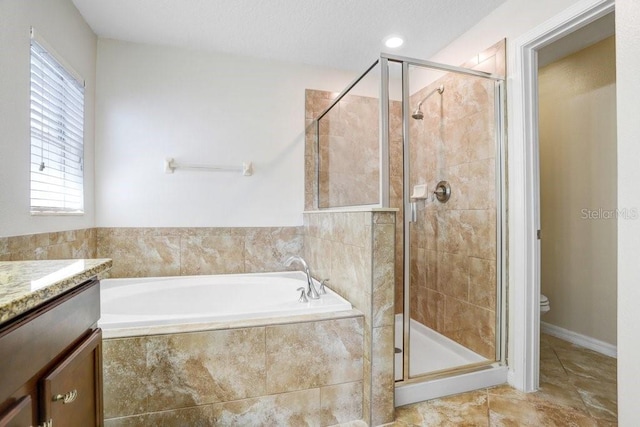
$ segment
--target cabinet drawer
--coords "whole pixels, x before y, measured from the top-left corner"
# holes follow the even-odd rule
[[[29,395],[23,397],[1,414],[0,415],[0,427],[29,427],[33,425],[32,418],[32,402]]]
[[[101,355],[101,330],[97,329],[84,340],[80,344],[46,375],[40,380],[41,416],[41,422],[52,420],[55,427],[76,426],[90,427],[102,425],[102,397],[101,393],[102,385],[101,376],[102,372]]]
[[[60,356],[69,351],[80,338],[92,330],[100,315],[100,302],[99,283],[92,280],[18,320],[0,328],[0,389],[0,404],[12,396],[15,392],[32,378],[45,370]]]

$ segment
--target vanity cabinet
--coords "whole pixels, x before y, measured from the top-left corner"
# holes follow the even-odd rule
[[[98,280],[90,280],[68,292],[53,299],[38,308],[0,326],[0,426],[23,427],[102,426],[102,381],[101,330],[96,326],[100,315],[99,284]]]

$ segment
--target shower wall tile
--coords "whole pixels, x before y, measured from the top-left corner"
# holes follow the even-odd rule
[[[495,311],[496,307],[496,262],[493,260],[487,260],[470,257],[469,260],[469,303]]]
[[[238,228],[97,228],[97,256],[114,259],[114,268],[109,272],[109,277],[141,277],[214,274],[247,273],[286,270],[282,263],[290,255],[302,255],[303,251],[302,227],[284,227]]]
[[[490,310],[479,307],[451,297],[445,296],[445,317],[443,334],[479,354],[492,360],[495,356],[495,312]]]
[[[422,309],[426,315],[426,321],[425,325],[432,329],[441,333],[445,330],[445,321],[446,317],[445,306],[445,295],[441,293],[431,290],[427,290],[425,298],[426,303],[423,305]]]
[[[466,255],[452,254],[444,252],[439,252],[437,263],[437,290],[444,294],[464,301],[468,300],[469,294],[469,259]]]
[[[362,96],[346,95],[319,121],[319,152],[316,153],[316,136],[313,131],[306,133],[305,192],[305,209],[310,210],[318,207],[317,196],[321,207],[350,206],[377,203],[379,199],[379,131],[378,99]],[[308,126],[327,106],[336,94],[320,91],[306,90],[305,114]],[[316,174],[316,156],[319,169]]]
[[[266,362],[267,366],[266,379],[266,391],[270,394],[337,384],[362,380],[363,348],[363,318],[347,318],[302,324],[280,325],[267,327],[266,336]]]
[[[79,229],[66,231],[4,237],[0,237],[0,260],[7,261],[61,259],[71,259],[92,258],[96,258],[96,236],[95,229]]]

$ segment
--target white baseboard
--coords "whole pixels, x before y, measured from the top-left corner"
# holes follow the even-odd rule
[[[541,322],[541,332],[543,332],[561,339],[611,357],[617,358],[617,346],[605,342],[600,340],[565,329],[545,322]]]

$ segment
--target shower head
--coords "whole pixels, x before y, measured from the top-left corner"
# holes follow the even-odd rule
[[[421,105],[432,95],[437,92],[441,95],[444,91],[444,86],[440,85],[419,102],[416,108],[413,112],[411,117],[417,120],[421,120],[424,118],[424,114],[421,109]]]

